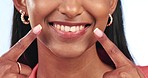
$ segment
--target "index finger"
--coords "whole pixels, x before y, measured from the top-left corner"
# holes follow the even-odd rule
[[[18,59],[28,47],[34,40],[41,31],[42,28],[41,25],[38,25],[35,27],[31,30],[30,29],[30,33],[29,31],[28,34],[22,38],[12,47],[11,47],[9,51],[3,55],[2,56],[3,58],[8,59],[13,61],[17,61]]]
[[[110,40],[102,31],[97,28],[94,30],[95,35],[100,43],[103,47],[112,60],[118,69],[118,67],[121,67],[125,65],[130,65],[133,63],[119,50],[115,44],[111,41]]]

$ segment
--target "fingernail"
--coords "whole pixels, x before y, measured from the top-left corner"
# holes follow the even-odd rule
[[[102,37],[103,36],[103,32],[99,29],[97,27],[94,31],[94,32],[98,37]]]
[[[41,31],[42,27],[40,24],[38,25],[37,26],[33,28],[33,33],[38,35]]]

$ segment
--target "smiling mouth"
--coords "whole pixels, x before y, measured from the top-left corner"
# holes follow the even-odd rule
[[[89,23],[73,23],[65,22],[53,21],[55,22],[50,22],[48,23],[50,27],[54,29],[56,31],[55,36],[57,32],[57,35],[60,36],[60,38],[65,39],[75,39],[80,37],[85,34],[87,29],[93,24]]]
[[[91,23],[72,23],[58,22],[50,22],[48,23],[50,27],[51,26],[60,31],[64,32],[68,32],[71,33],[69,32],[74,33],[75,32],[79,32],[85,29],[90,26],[91,26]]]

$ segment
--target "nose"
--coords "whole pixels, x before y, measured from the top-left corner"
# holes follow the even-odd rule
[[[79,4],[77,0],[63,0],[62,5],[61,3],[58,9],[59,12],[64,15],[68,17],[69,18],[73,18],[77,16],[82,14],[83,13],[83,9],[80,3]]]

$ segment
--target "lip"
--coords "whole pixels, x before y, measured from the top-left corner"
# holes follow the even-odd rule
[[[86,26],[90,24],[91,26],[91,23],[83,22],[79,23],[67,22],[56,21],[52,21],[52,23],[66,26],[71,26],[69,27],[74,26],[78,26],[82,25],[86,27],[81,30],[76,32],[70,32],[62,31],[54,27],[54,26],[49,24],[49,28],[50,26],[55,32],[56,34],[57,32],[57,35],[64,39],[73,39],[78,38],[85,34],[86,32],[89,27],[90,26]]]

